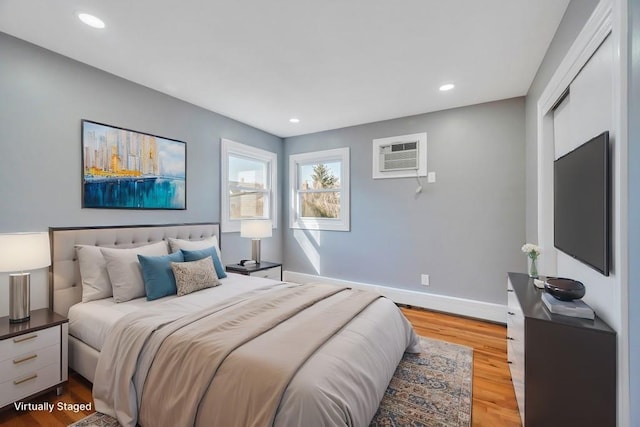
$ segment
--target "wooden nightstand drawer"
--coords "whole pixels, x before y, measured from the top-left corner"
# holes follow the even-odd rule
[[[61,332],[60,325],[48,328],[5,339],[0,342],[0,361],[4,361],[9,359],[13,359],[17,356],[53,345],[60,342]]]
[[[0,407],[2,407],[31,395],[37,392],[56,385],[60,382],[60,364],[58,362],[27,373],[21,376],[16,377],[4,382],[0,383]]]
[[[251,276],[272,279],[273,280],[281,280],[281,267],[279,266],[263,270],[252,272],[249,275]]]
[[[55,344],[47,347],[22,354],[0,362],[0,383],[13,379],[19,378],[50,364],[60,363],[60,343],[56,342]]]

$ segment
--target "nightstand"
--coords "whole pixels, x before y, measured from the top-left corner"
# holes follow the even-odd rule
[[[68,319],[47,309],[39,309],[31,312],[30,320],[20,323],[10,323],[8,316],[0,318],[0,408],[56,387],[59,395],[62,391],[62,383],[68,380]]]
[[[263,261],[260,263],[246,266],[242,266],[238,264],[234,264],[226,265],[226,271],[245,275],[266,278],[274,280],[282,280],[282,264]]]

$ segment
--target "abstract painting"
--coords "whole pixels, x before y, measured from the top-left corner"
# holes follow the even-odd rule
[[[180,141],[139,132],[82,119],[82,155],[83,163],[82,208],[129,209],[186,209],[186,143]]]

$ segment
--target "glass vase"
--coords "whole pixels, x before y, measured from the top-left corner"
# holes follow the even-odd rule
[[[529,277],[533,278],[537,278],[538,276],[537,263],[537,258],[535,258],[529,257]]]

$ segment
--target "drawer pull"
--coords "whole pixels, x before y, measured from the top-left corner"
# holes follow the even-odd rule
[[[509,364],[513,364],[513,362],[508,360],[507,363]]]
[[[19,343],[33,339],[34,339],[38,337],[38,334],[34,334],[32,335],[18,338],[14,338],[13,341],[15,343]]]
[[[514,338],[507,336],[507,340],[514,340]]]
[[[15,380],[13,381],[14,385],[18,385],[23,383],[37,378],[39,376],[36,374],[32,374],[32,375],[26,378],[19,380]]]
[[[509,310],[508,315],[515,315],[515,313],[514,312],[510,312]]]
[[[32,355],[24,357],[20,359],[14,359],[13,362],[14,364],[18,364],[34,359],[38,357],[38,355],[36,354],[32,354]]]
[[[512,289],[507,289],[507,292],[514,292],[514,290]]]

